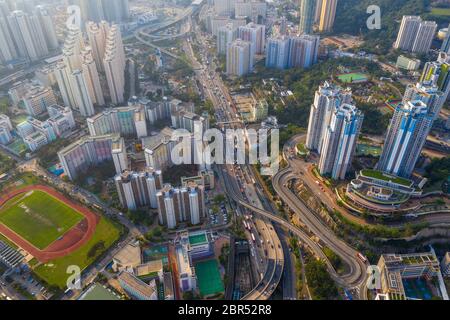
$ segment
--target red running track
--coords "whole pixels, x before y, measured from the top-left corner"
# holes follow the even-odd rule
[[[54,197],[80,213],[85,217],[79,224],[66,232],[61,240],[57,240],[46,248],[42,250],[37,248],[12,230],[0,222],[0,233],[12,241],[17,245],[29,253],[41,262],[45,263],[51,260],[63,257],[75,251],[85,244],[93,235],[100,218],[87,208],[70,200],[55,190],[47,186],[41,185],[32,185],[26,187],[8,192],[0,195],[0,208],[8,201],[20,194],[26,193],[35,190],[44,192]]]

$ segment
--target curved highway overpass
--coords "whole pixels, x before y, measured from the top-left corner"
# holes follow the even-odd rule
[[[234,201],[246,208],[286,228],[294,234],[304,243],[305,243],[316,256],[326,262],[329,271],[333,279],[342,286],[349,287],[361,287],[361,285],[365,284],[366,274],[366,266],[356,258],[356,250],[354,258],[349,258],[348,253],[343,255],[343,260],[349,264],[351,271],[346,275],[340,276],[333,267],[319,245],[304,231],[282,218],[272,213],[256,207],[243,200],[241,196],[232,188],[233,182],[229,176],[223,174],[226,183],[228,194]],[[281,175],[276,175],[280,178],[285,175],[282,172]],[[365,299],[365,295],[363,293],[361,298]],[[308,209],[308,213],[314,215]],[[332,249],[334,246],[329,245]],[[317,235],[321,238],[321,234]],[[366,290],[361,290],[362,293]]]

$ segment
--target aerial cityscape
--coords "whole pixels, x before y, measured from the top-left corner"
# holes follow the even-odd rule
[[[0,0],[0,305],[10,300],[81,300],[266,301],[251,314],[269,315],[271,300],[450,300],[450,0]],[[230,314],[245,315],[248,309],[237,309]]]

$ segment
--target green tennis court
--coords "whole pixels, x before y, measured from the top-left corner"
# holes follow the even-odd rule
[[[198,284],[201,296],[205,297],[215,295],[224,292],[224,288],[220,274],[218,264],[215,259],[212,259],[199,262],[195,264],[195,269],[198,281]]]

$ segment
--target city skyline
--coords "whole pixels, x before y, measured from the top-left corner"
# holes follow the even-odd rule
[[[250,314],[246,308],[259,301],[253,313],[262,316],[278,316],[275,299],[295,307],[309,300],[333,301],[346,306],[346,300],[431,300],[449,300],[450,251],[448,226],[450,222],[450,37],[450,9],[438,1],[393,1],[371,5],[353,0],[209,0],[175,1],[157,0],[0,0],[0,305],[10,300],[178,300],[179,309],[167,301],[166,314],[213,317],[221,312],[207,306],[218,302],[237,318]],[[371,29],[369,21],[380,18],[381,29]]]

